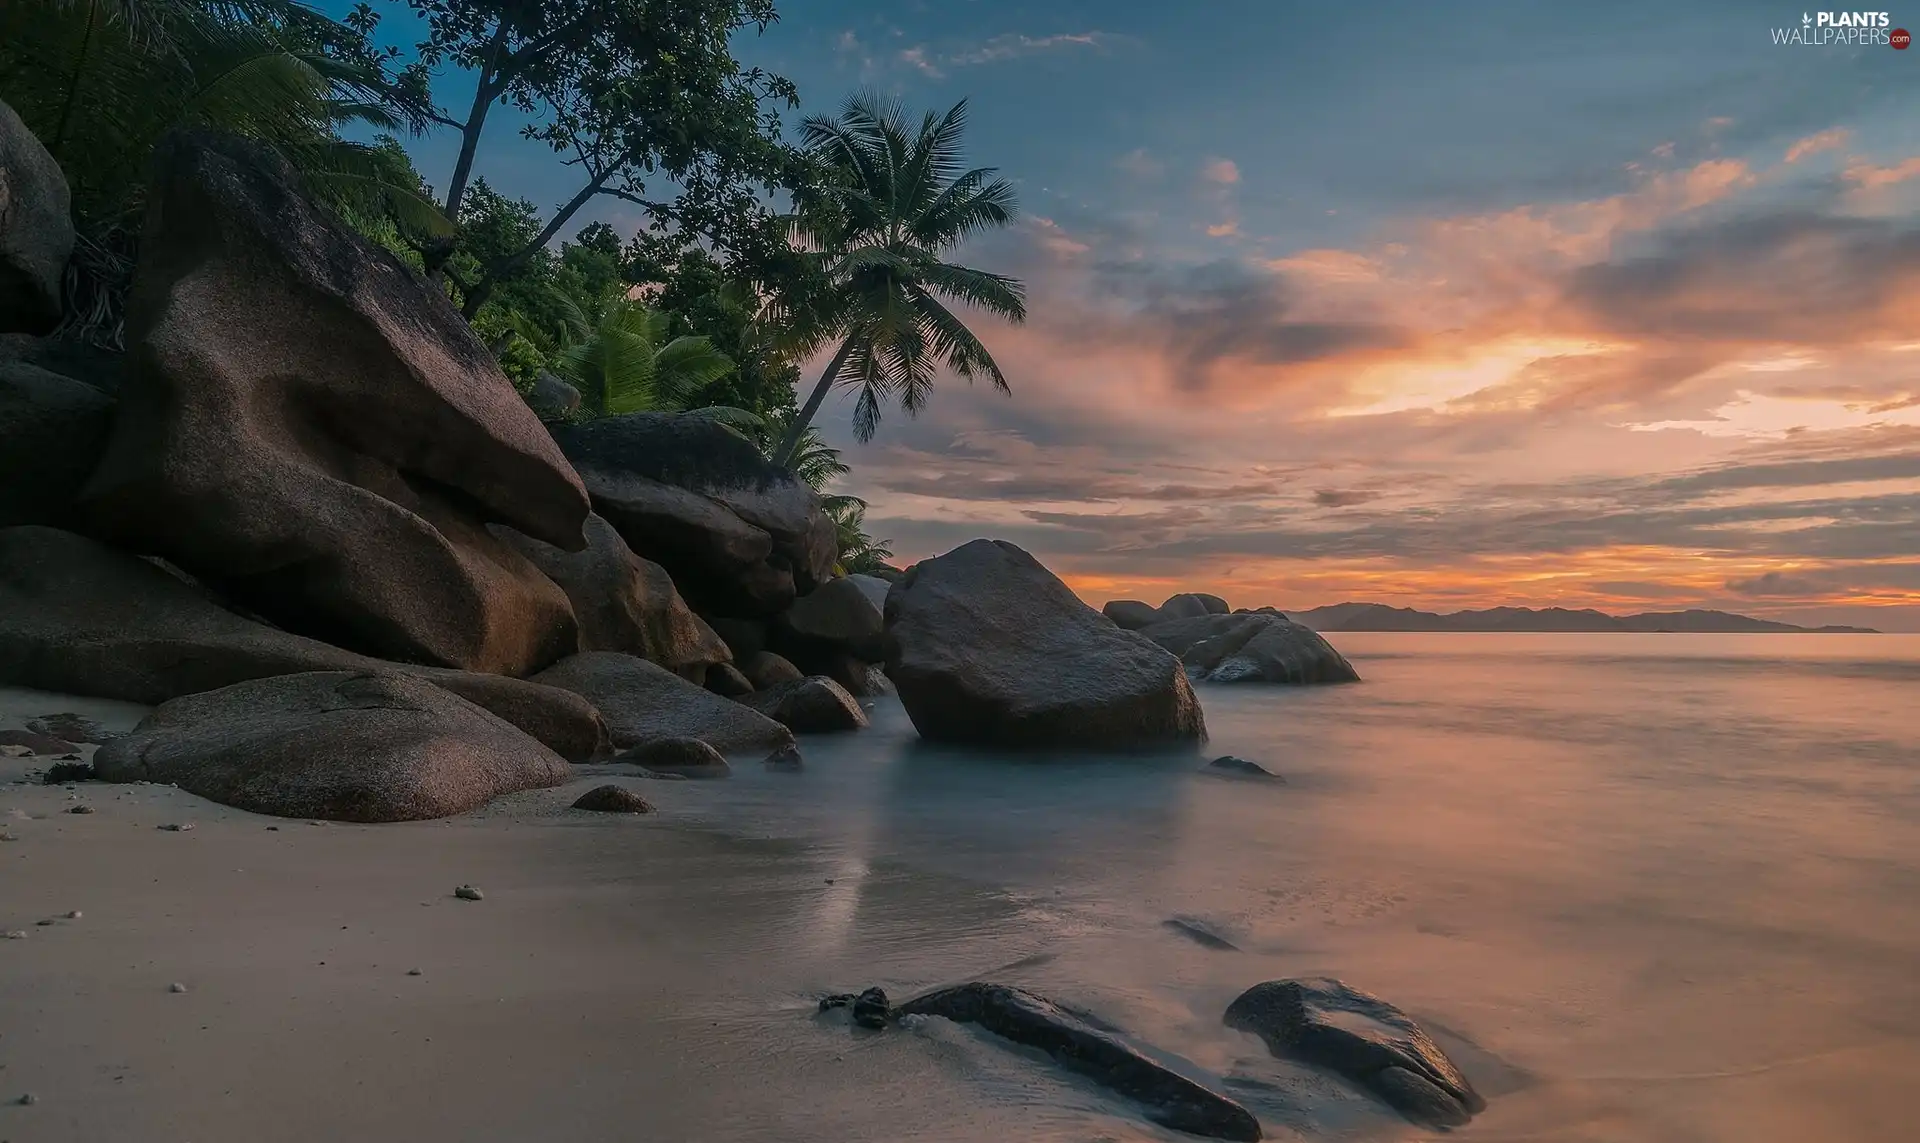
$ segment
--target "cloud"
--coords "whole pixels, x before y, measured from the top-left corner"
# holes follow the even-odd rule
[[[1099,48],[1110,44],[1117,38],[1099,30],[1037,37],[1015,34],[997,36],[976,47],[950,53],[945,59],[954,66],[961,67],[995,63],[1035,54],[1074,49]]]
[[[1165,165],[1142,148],[1137,148],[1119,157],[1115,164],[1119,169],[1138,178],[1147,179],[1157,178],[1165,172]]]
[[[917,45],[899,51],[899,58],[902,63],[931,78],[942,78],[945,73],[927,56],[927,49],[923,46]]]
[[[1201,169],[1201,177],[1207,181],[1222,185],[1233,185],[1240,181],[1240,172],[1236,163],[1229,159],[1221,158],[1213,158],[1204,163]]]
[[[1360,489],[1322,489],[1315,490],[1312,501],[1318,506],[1332,508],[1342,508],[1367,503],[1378,499],[1386,494],[1379,491]]]
[[[1787,148],[1782,162],[1792,164],[1811,156],[1843,147],[1852,135],[1847,129],[1833,128],[1798,139]]]
[[[1726,588],[1738,595],[1753,597],[1782,597],[1797,598],[1821,595],[1826,587],[1813,577],[1797,576],[1773,570],[1753,577],[1726,581]]]
[[[1902,183],[1920,176],[1920,157],[1915,157],[1887,166],[1877,166],[1864,161],[1856,161],[1849,164],[1843,172],[1843,178],[1864,190],[1871,190]]]

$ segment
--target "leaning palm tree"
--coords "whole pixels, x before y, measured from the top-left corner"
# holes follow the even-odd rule
[[[555,346],[549,359],[554,372],[581,392],[584,415],[601,418],[642,411],[686,411],[706,387],[734,369],[734,362],[716,349],[705,336],[671,336],[672,316],[619,294],[605,300],[591,323],[574,323],[564,346]],[[723,421],[735,410],[701,409]]]
[[[924,406],[941,365],[970,380],[983,374],[1002,392],[1010,391],[1005,375],[980,340],[945,303],[962,302],[1015,323],[1025,319],[1024,287],[1015,279],[943,261],[946,252],[974,234],[1011,223],[1016,209],[1014,189],[990,168],[964,169],[959,150],[967,113],[964,99],[942,115],[927,114],[916,127],[898,104],[865,92],[850,99],[837,117],[811,117],[803,123],[804,145],[834,176],[818,201],[795,213],[795,242],[809,257],[817,282],[807,302],[777,316],[793,343],[806,349],[838,345],[774,456],[784,466],[794,455],[828,391],[837,384],[859,387],[854,418],[855,437],[864,443],[874,435],[886,400],[894,397],[910,416]]]
[[[850,473],[851,469],[843,460],[840,450],[827,445],[815,427],[807,426],[801,432],[798,444],[783,467],[817,492],[822,491],[835,480]],[[799,414],[794,409],[780,409],[765,415],[758,426],[769,460],[774,460]]]

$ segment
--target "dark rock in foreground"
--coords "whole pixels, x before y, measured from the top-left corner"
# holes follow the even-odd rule
[[[1274,1055],[1326,1068],[1366,1088],[1414,1122],[1440,1129],[1464,1124],[1486,1104],[1466,1078],[1412,1018],[1384,1000],[1332,979],[1269,981],[1247,990],[1227,1008],[1223,1021],[1230,1027],[1260,1036]]]
[[[1280,775],[1269,770],[1257,763],[1233,755],[1224,755],[1214,759],[1208,764],[1210,769],[1223,773],[1276,781],[1284,783],[1285,779]]]
[[[887,994],[880,987],[871,987],[858,994],[845,994],[829,996],[820,1001],[821,1012],[843,1007],[849,1009],[852,1021],[858,1026],[878,1030],[886,1027],[892,1015]]]
[[[1143,637],[1122,630],[1080,601],[1069,588],[1029,554],[1008,542],[982,539],[914,566],[891,590],[886,609],[888,656],[886,670],[917,730],[926,738],[1006,747],[1127,748],[1205,740],[1204,717],[1179,660]]]
[[[1247,612],[1161,621],[1138,633],[1179,657],[1193,680],[1215,683],[1258,682],[1300,685],[1359,681],[1359,675],[1343,656],[1315,631],[1273,612]]]
[[[1203,921],[1188,917],[1176,916],[1163,922],[1164,926],[1204,947],[1217,951],[1238,951],[1238,947],[1217,933]]]
[[[572,804],[572,808],[587,811],[623,814],[646,814],[655,812],[655,808],[640,795],[619,785],[607,784],[595,788],[584,794]]]
[[[383,658],[514,675],[538,669],[577,648],[572,610],[562,591],[485,527],[496,522],[569,550],[580,548],[587,493],[551,438],[447,297],[386,250],[348,230],[306,195],[293,168],[262,144],[189,131],[171,135],[156,151],[147,218],[127,315],[130,366],[106,453],[79,501],[92,532],[131,550],[164,557],[285,628]]]
[[[628,655],[609,652],[593,652],[572,656],[533,677],[535,683],[571,691],[584,697],[603,714],[614,746],[622,750],[664,738],[699,739],[722,751],[768,750],[793,743],[792,733],[786,727],[742,704],[709,692],[656,664]]]
[[[253,679],[313,671],[391,671],[418,675],[506,719],[565,757],[586,760],[605,748],[608,733],[595,708],[577,695],[514,678],[386,663],[257,623],[226,611],[206,593],[147,561],[74,534],[43,527],[0,528],[0,684],[152,704]]]
[[[930,993],[900,1005],[892,1014],[894,1018],[911,1015],[939,1016],[958,1022],[975,1024],[1008,1040],[1043,1050],[1064,1065],[1110,1089],[1145,1106],[1148,1119],[1169,1128],[1211,1138],[1256,1141],[1264,1137],[1257,1119],[1245,1107],[1160,1063],[1108,1031],[1038,995],[1011,986],[971,983]]]
[[[751,694],[755,690],[755,686],[740,669],[731,663],[721,663],[708,668],[704,682],[706,689],[715,694],[731,698],[737,698]]]
[[[473,809],[504,793],[561,784],[571,776],[566,761],[505,721],[422,679],[393,674],[313,672],[256,680],[175,699],[161,705],[128,736],[103,745],[93,759],[101,779],[168,783],[225,805],[275,816],[372,823],[440,818]]]
[[[58,163],[7,103],[0,102],[0,332],[42,333],[52,328],[61,318],[64,273],[75,239],[70,210],[70,190]]]
[[[798,733],[827,733],[860,729],[868,726],[868,719],[857,701],[842,687],[830,679],[816,676],[782,684],[743,696],[741,701]]]
[[[798,681],[806,676],[794,664],[780,655],[767,651],[760,651],[738,663],[739,669],[754,689],[768,689],[786,683]]]
[[[754,445],[715,420],[694,414],[636,413],[552,428],[553,435],[586,484],[596,510],[613,525],[636,553],[665,567],[693,605],[708,614],[773,617],[830,577],[837,550],[835,526],[811,488],[763,459]]]

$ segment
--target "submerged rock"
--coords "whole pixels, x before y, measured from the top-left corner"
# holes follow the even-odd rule
[[[1164,926],[1204,947],[1218,951],[1238,951],[1238,946],[1218,934],[1206,923],[1195,918],[1176,916],[1163,921]]]
[[[1224,755],[1214,759],[1208,764],[1210,769],[1225,773],[1276,781],[1284,783],[1285,779],[1280,775],[1267,769],[1259,764],[1233,755]]]
[[[1062,1064],[1145,1107],[1149,1120],[1176,1130],[1218,1139],[1256,1141],[1264,1138],[1258,1119],[1242,1105],[1175,1071],[1112,1033],[1040,996],[1015,987],[985,983],[972,983],[937,991],[906,1002],[892,1011],[893,1018],[911,1015],[940,1016],[957,1022],[974,1024],[1011,1041],[1043,1050]]]
[[[1215,683],[1258,682],[1300,685],[1359,681],[1359,676],[1350,663],[1319,634],[1274,612],[1246,612],[1230,614],[1209,614],[1160,622],[1142,629],[1139,634],[1179,657],[1193,680]]]
[[[1126,748],[1205,740],[1204,715],[1178,660],[1142,636],[1122,630],[1080,601],[1074,592],[1025,551],[1005,541],[975,540],[939,557],[919,563],[891,588],[886,607],[888,654],[886,670],[918,732],[925,738],[1005,747]]]
[[[1271,981],[1254,986],[1230,1004],[1223,1018],[1227,1026],[1260,1036],[1274,1055],[1326,1068],[1364,1087],[1414,1122],[1437,1128],[1460,1126],[1486,1105],[1465,1076],[1411,1017],[1382,999],[1333,979]]]

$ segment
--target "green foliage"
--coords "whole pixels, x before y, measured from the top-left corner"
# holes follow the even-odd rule
[[[588,325],[575,326],[566,342],[548,343],[549,363],[554,373],[581,392],[583,413],[589,417],[604,417],[642,411],[684,411],[694,407],[695,399],[710,383],[733,369],[733,362],[701,336],[671,336],[671,316],[618,294],[604,300]],[[728,411],[713,410],[717,416]]]
[[[840,575],[875,574],[894,554],[886,545],[892,541],[872,539],[864,530],[864,518],[868,505],[864,500],[849,496],[831,496],[824,499],[824,508],[835,523],[839,553],[835,569]]]
[[[89,230],[125,224],[141,210],[151,153],[163,135],[178,127],[201,125],[269,142],[307,173],[316,192],[337,202],[385,201],[418,224],[431,227],[439,213],[412,185],[387,183],[379,155],[338,138],[336,127],[351,122],[396,131],[419,123],[419,106],[380,70],[360,34],[291,0],[8,0],[0,6],[0,93],[60,163],[73,193],[75,214]]]
[[[958,301],[1016,323],[1025,318],[1024,286],[1011,278],[943,261],[944,253],[979,232],[1010,224],[1016,210],[1014,188],[989,168],[966,169],[960,158],[966,103],[913,124],[901,106],[868,93],[852,97],[837,117],[809,117],[802,126],[809,153],[833,171],[835,180],[793,216],[796,244],[812,256],[812,284],[779,312],[783,326],[795,346],[839,346],[790,433],[781,455],[789,455],[829,389],[836,383],[859,387],[854,426],[859,441],[872,439],[889,398],[911,415],[924,406],[942,365],[968,380],[984,375],[1001,391],[1009,391],[1004,373],[978,338],[945,304]]]

